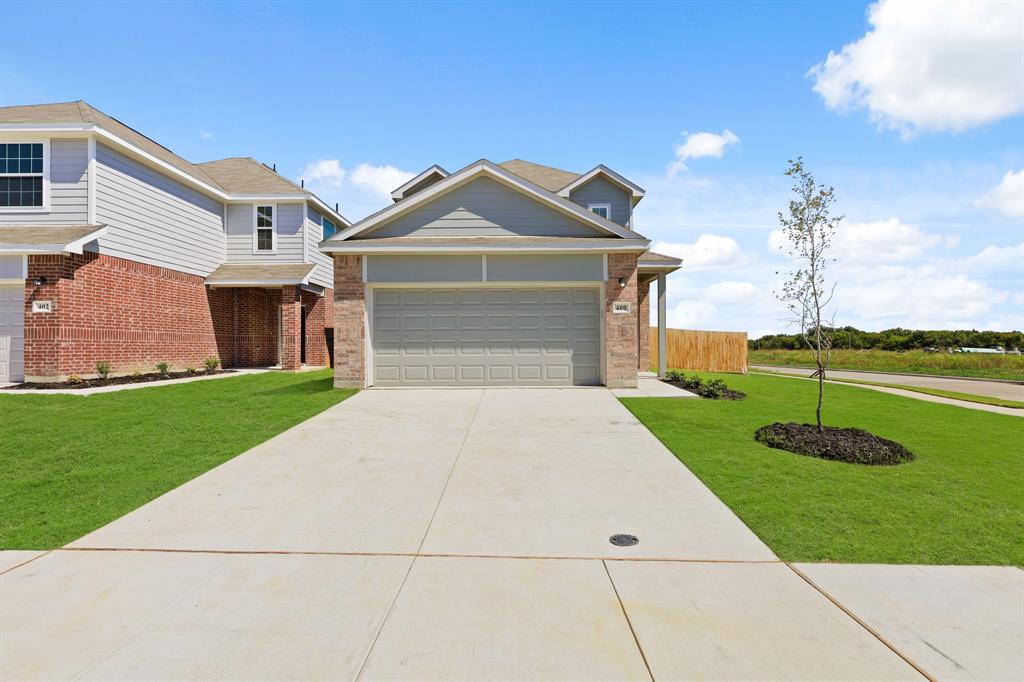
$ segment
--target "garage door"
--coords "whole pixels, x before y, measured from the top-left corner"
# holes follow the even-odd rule
[[[23,323],[24,319],[24,285],[8,285],[0,284],[0,383],[23,381],[24,341]]]
[[[373,373],[374,385],[592,385],[600,383],[599,289],[566,287],[524,288],[441,288],[392,289],[380,288],[372,289],[372,323]]]

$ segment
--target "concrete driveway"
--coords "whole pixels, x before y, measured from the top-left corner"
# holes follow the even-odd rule
[[[530,679],[921,679],[905,653],[841,609],[792,567],[783,564],[605,389],[367,390],[73,543],[8,570],[0,579],[0,679]],[[635,534],[640,544],[618,548],[607,541],[613,533]]]

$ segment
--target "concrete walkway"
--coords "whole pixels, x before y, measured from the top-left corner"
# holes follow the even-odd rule
[[[448,680],[841,679],[922,679],[905,652],[856,619],[773,554],[606,390],[471,390],[365,391],[66,547],[38,557],[20,555],[0,578],[0,679],[444,679]],[[934,614],[973,624],[992,608],[1013,609],[1012,598],[997,607],[983,600],[977,614]],[[613,533],[635,534],[640,544],[618,548],[607,541]],[[972,655],[944,641],[942,652],[971,666]],[[1013,644],[991,657],[1013,672]],[[1013,616],[998,623],[1013,636]]]

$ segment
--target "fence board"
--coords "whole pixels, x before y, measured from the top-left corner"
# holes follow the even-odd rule
[[[667,337],[667,367],[703,371],[747,373],[747,332],[716,332],[675,329],[666,329]],[[657,368],[659,355],[657,327],[650,327],[651,366]]]

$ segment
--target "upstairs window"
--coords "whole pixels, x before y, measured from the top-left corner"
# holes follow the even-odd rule
[[[588,205],[588,209],[606,219],[610,219],[611,204],[607,203],[593,203]]]
[[[264,205],[262,206],[256,206],[255,221],[255,251],[260,252],[274,252],[276,245],[275,215],[274,217],[275,207],[272,205]]]
[[[46,145],[40,141],[28,143],[0,143],[0,208],[41,208],[45,206],[44,195],[44,180],[46,168]]]
[[[328,219],[324,218],[322,220],[322,239],[327,239],[331,237],[337,233],[337,227],[331,222]]]

